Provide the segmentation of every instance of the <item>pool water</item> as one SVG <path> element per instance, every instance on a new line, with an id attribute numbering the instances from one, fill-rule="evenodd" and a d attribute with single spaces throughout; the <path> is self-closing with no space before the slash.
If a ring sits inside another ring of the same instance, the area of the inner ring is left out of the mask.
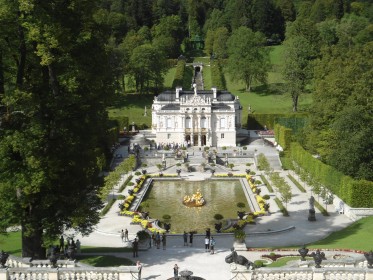
<path id="1" fill-rule="evenodd" d="M 219 214 L 223 215 L 224 219 L 231 218 L 237 218 L 237 211 L 239 210 L 236 205 L 239 202 L 243 202 L 247 206 L 243 210 L 247 211 L 249 210 L 246 198 L 239 180 L 226 180 L 222 181 L 204 181 L 200 182 L 180 181 L 154 181 L 153 186 L 148 190 L 148 194 L 144 200 L 150 204 L 147 208 L 151 217 L 163 221 L 163 215 L 167 214 L 171 216 L 171 232 L 178 233 L 193 231 L 200 233 L 205 233 L 206 228 L 210 227 L 213 233 L 215 224 L 214 215 Z M 207 203 L 201 207 L 187 207 L 182 202 L 184 196 L 188 195 L 190 196 L 199 189 Z"/>

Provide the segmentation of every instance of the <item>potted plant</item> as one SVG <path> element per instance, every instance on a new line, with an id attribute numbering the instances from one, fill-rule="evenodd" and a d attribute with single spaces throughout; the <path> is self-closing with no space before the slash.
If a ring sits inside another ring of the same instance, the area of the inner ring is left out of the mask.
<path id="1" fill-rule="evenodd" d="M 236 242 L 240 243 L 244 243 L 246 236 L 246 234 L 244 230 L 240 229 L 236 229 L 234 232 L 234 237 L 236 241 Z"/>
<path id="2" fill-rule="evenodd" d="M 242 202 L 238 202 L 236 205 L 237 207 L 241 209 L 241 211 L 237 211 L 237 214 L 239 218 L 240 219 L 242 220 L 245 215 L 245 211 L 242 211 L 243 207 L 244 209 L 246 205 L 244 205 L 246 204 Z"/>

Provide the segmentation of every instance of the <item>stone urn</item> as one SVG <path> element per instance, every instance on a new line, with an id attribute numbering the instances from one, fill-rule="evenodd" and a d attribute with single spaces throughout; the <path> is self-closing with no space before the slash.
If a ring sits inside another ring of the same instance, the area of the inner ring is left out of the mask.
<path id="1" fill-rule="evenodd" d="M 70 244 L 67 250 L 67 255 L 69 260 L 73 260 L 75 258 L 75 254 L 76 252 L 75 247 L 71 244 Z"/>
<path id="2" fill-rule="evenodd" d="M 241 219 L 242 220 L 244 218 L 245 214 L 245 212 L 243 211 L 237 211 L 237 214 L 240 220 Z"/>
<path id="3" fill-rule="evenodd" d="M 55 253 L 55 250 L 53 249 L 49 257 L 49 260 L 52 268 L 56 268 L 57 266 L 57 261 L 59 257 L 59 255 Z"/>
<path id="4" fill-rule="evenodd" d="M 164 228 L 168 233 L 170 229 L 171 228 L 171 224 L 169 223 L 164 223 Z"/>
<path id="5" fill-rule="evenodd" d="M 218 232 L 216 233 L 220 233 L 220 232 L 222 228 L 222 223 L 221 222 L 219 223 L 215 223 L 215 230 Z"/>
<path id="6" fill-rule="evenodd" d="M 307 255 L 309 251 L 310 250 L 304 247 L 306 246 L 304 246 L 298 250 L 299 253 L 301 257 L 301 261 L 305 261 L 306 260 L 305 258 Z"/>
<path id="7" fill-rule="evenodd" d="M 321 253 L 320 250 L 316 250 L 316 254 L 314 251 L 311 255 L 313 258 L 315 263 L 315 267 L 317 268 L 321 268 L 322 259 L 323 260 L 325 259 L 325 255 L 322 251 Z"/>
<path id="8" fill-rule="evenodd" d="M 368 263 L 368 267 L 371 268 L 373 268 L 373 251 L 371 251 L 367 253 L 364 253 L 364 255 Z"/>

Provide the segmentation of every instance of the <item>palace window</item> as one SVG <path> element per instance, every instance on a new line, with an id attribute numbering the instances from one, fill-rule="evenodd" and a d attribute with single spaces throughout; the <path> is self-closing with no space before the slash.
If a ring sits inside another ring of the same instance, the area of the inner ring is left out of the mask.
<path id="1" fill-rule="evenodd" d="M 185 121 L 185 128 L 186 128 L 190 129 L 191 127 L 191 118 L 189 117 L 187 117 Z"/>
<path id="2" fill-rule="evenodd" d="M 173 119 L 171 118 L 167 118 L 167 128 L 173 128 Z"/>
<path id="3" fill-rule="evenodd" d="M 220 121 L 220 128 L 226 128 L 226 119 L 225 118 L 221 118 Z"/>
<path id="4" fill-rule="evenodd" d="M 224 133 L 221 134 L 221 139 L 224 139 Z"/>
<path id="5" fill-rule="evenodd" d="M 206 123 L 207 125 L 206 118 L 207 117 L 202 117 L 201 120 L 201 128 L 206 128 Z"/>

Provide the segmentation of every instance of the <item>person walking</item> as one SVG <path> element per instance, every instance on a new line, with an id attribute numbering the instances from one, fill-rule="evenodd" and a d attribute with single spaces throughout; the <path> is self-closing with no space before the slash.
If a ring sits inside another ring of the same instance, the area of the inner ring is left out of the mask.
<path id="1" fill-rule="evenodd" d="M 81 252 L 81 241 L 80 243 L 79 239 L 77 239 L 76 244 L 75 242 L 77 254 L 80 254 Z"/>
<path id="2" fill-rule="evenodd" d="M 178 279 L 178 276 L 179 268 L 177 264 L 175 264 L 173 269 L 174 273 L 174 279 Z"/>
<path id="3" fill-rule="evenodd" d="M 214 238 L 212 237 L 211 236 L 210 243 L 210 251 L 211 253 L 209 254 L 214 254 L 214 249 L 216 242 Z"/>
<path id="4" fill-rule="evenodd" d="M 132 244 L 133 252 L 133 257 L 138 257 L 138 243 L 137 238 L 135 238 Z"/>
<path id="5" fill-rule="evenodd" d="M 189 241 L 191 248 L 193 244 L 193 232 L 190 232 L 189 235 Z"/>
<path id="6" fill-rule="evenodd" d="M 211 232 L 210 228 L 207 228 L 206 231 L 206 235 L 210 240 Z"/>
<path id="7" fill-rule="evenodd" d="M 159 232 L 157 232 L 156 237 L 156 241 L 157 249 L 160 249 L 160 244 L 161 240 Z"/>
<path id="8" fill-rule="evenodd" d="M 166 250 L 166 235 L 164 232 L 162 235 L 162 244 L 163 250 Z"/>
<path id="9" fill-rule="evenodd" d="M 64 251 L 64 244 L 65 246 L 64 241 L 64 237 L 61 235 L 59 242 L 60 250 Z"/>
<path id="10" fill-rule="evenodd" d="M 128 235 L 129 233 L 127 229 L 125 229 L 124 234 L 124 239 L 125 241 L 129 241 L 129 236 Z"/>
<path id="11" fill-rule="evenodd" d="M 156 245 L 156 236 L 154 232 L 153 231 L 151 238 L 153 243 L 153 247 L 157 246 Z"/>
<path id="12" fill-rule="evenodd" d="M 121 231 L 120 237 L 121 235 L 122 244 L 124 242 L 124 238 L 125 236 L 123 228 Z"/>
<path id="13" fill-rule="evenodd" d="M 136 266 L 138 270 L 138 279 L 141 280 L 142 265 L 140 261 L 139 260 L 136 262 Z"/>
<path id="14" fill-rule="evenodd" d="M 184 243 L 184 246 L 188 246 L 187 234 L 185 230 L 183 236 Z"/>
<path id="15" fill-rule="evenodd" d="M 208 236 L 205 236 L 205 252 L 209 252 L 210 240 Z"/>

